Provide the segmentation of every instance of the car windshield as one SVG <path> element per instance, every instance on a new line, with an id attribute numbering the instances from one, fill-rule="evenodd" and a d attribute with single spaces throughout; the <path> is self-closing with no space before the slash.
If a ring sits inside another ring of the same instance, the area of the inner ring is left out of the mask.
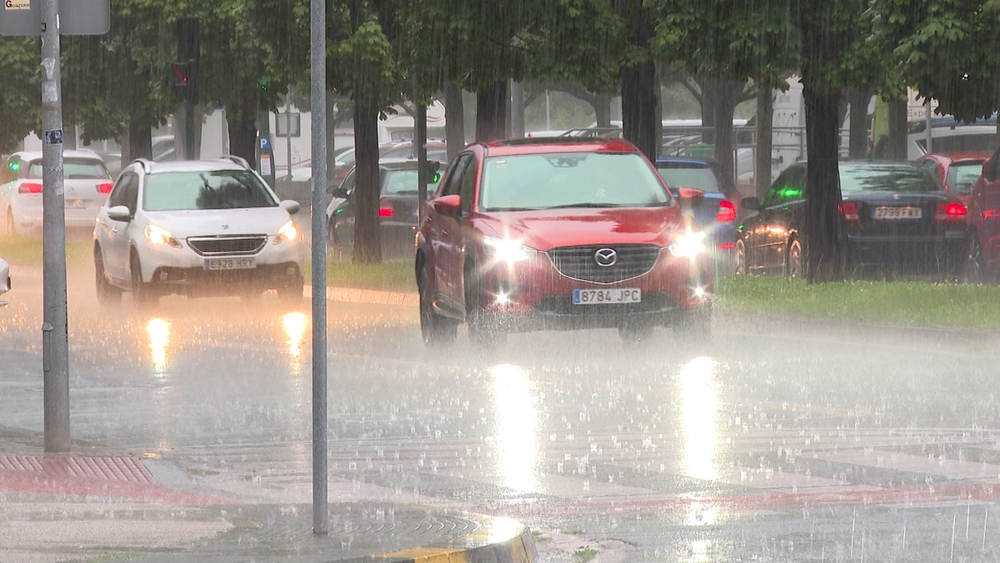
<path id="1" fill-rule="evenodd" d="M 845 165 L 840 165 L 840 176 L 841 190 L 843 194 L 880 191 L 922 193 L 940 191 L 944 189 L 937 180 L 925 171 L 914 166 L 885 163 L 859 166 Z"/>
<path id="2" fill-rule="evenodd" d="M 418 192 L 418 170 L 414 169 L 389 169 L 383 171 L 382 182 L 381 195 L 401 195 L 405 194 L 416 195 Z M 433 193 L 436 188 L 436 183 L 428 183 L 427 193 Z"/>
<path id="3" fill-rule="evenodd" d="M 83 158 L 65 158 L 63 164 L 64 174 L 64 178 L 69 179 L 101 179 L 106 180 L 111 177 L 102 161 L 98 160 Z M 31 162 L 28 172 L 28 178 L 33 179 L 41 179 L 43 176 L 43 169 L 42 160 L 36 160 Z"/>
<path id="4" fill-rule="evenodd" d="M 152 174 L 147 178 L 143 198 L 143 208 L 148 211 L 217 210 L 217 209 L 273 207 L 279 204 L 253 172 L 242 170 L 207 170 L 205 171 L 183 171 Z"/>
<path id="5" fill-rule="evenodd" d="M 707 165 L 700 165 L 696 163 L 657 163 L 657 169 L 670 188 L 691 187 L 710 193 L 718 193 L 722 191 L 719 181 L 712 169 Z"/>
<path id="6" fill-rule="evenodd" d="M 672 200 L 653 170 L 640 155 L 625 153 L 584 153 L 572 152 L 493 157 L 485 159 L 480 200 L 481 208 L 488 211 L 511 210 L 531 210 L 580 207 L 642 207 L 672 205 Z"/>
<path id="7" fill-rule="evenodd" d="M 961 195 L 967 195 L 971 194 L 972 190 L 982 171 L 982 162 L 975 161 L 971 162 L 953 163 L 948 169 L 946 184 L 952 192 Z"/>

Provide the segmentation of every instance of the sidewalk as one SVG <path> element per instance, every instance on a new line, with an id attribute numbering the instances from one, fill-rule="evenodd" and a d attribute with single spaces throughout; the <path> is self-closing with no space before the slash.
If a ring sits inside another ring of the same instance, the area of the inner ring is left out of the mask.
<path id="1" fill-rule="evenodd" d="M 525 526 L 508 519 L 453 512 L 415 505 L 368 502 L 330 502 L 328 536 L 314 536 L 311 504 L 251 504 L 228 492 L 201 489 L 177 461 L 98 452 L 93 455 L 46 455 L 23 442 L 41 443 L 41 437 L 0 428 L 0 561 L 34 562 L 140 558 L 145 561 L 328 561 L 531 562 L 537 557 L 531 533 Z M 86 450 L 85 444 L 74 444 L 74 450 Z"/>

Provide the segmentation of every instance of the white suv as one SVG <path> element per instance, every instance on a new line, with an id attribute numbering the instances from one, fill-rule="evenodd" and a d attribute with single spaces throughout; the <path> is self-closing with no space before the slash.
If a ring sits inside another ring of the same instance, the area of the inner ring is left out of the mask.
<path id="1" fill-rule="evenodd" d="M 303 290 L 303 277 L 301 241 L 291 217 L 300 209 L 296 201 L 280 201 L 260 176 L 240 158 L 218 160 L 157 162 L 138 160 L 123 169 L 105 205 L 100 209 L 94 233 L 94 256 L 98 299 L 104 304 L 118 304 L 123 290 L 131 290 L 135 303 L 144 304 L 155 303 L 161 295 L 175 293 L 189 296 L 212 295 L 237 295 L 254 297 L 269 289 L 275 290 L 284 302 L 300 301 Z"/>

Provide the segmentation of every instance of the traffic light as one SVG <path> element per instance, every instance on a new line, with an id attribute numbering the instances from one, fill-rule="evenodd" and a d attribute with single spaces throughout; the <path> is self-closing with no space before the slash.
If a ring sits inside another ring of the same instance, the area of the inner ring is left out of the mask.
<path id="1" fill-rule="evenodd" d="M 171 64 L 176 79 L 175 90 L 179 98 L 185 102 L 197 102 L 198 78 L 198 72 L 200 56 L 200 26 L 198 18 L 184 17 L 177 20 L 177 62 Z"/>
<path id="2" fill-rule="evenodd" d="M 195 94 L 193 86 L 194 82 L 194 61 L 188 60 L 189 61 L 175 62 L 171 63 L 171 67 L 175 78 L 174 89 L 179 99 L 186 102 L 191 101 L 195 101 Z"/>

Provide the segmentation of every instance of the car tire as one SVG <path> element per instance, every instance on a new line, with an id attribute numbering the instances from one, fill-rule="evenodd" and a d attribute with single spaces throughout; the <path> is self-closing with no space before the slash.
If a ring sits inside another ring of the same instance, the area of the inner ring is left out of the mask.
<path id="1" fill-rule="evenodd" d="M 801 277 L 803 273 L 802 252 L 801 244 L 797 239 L 793 239 L 788 245 L 783 266 L 783 273 L 784 277 L 794 279 Z"/>
<path id="2" fill-rule="evenodd" d="M 422 264 L 418 273 L 419 308 L 421 334 L 424 344 L 431 348 L 450 345 L 456 340 L 458 321 L 440 315 L 434 311 L 427 266 Z"/>
<path id="3" fill-rule="evenodd" d="M 101 250 L 95 246 L 94 253 L 95 272 L 96 292 L 98 303 L 103 306 L 112 306 L 120 304 L 122 295 L 122 290 L 109 282 L 106 277 L 105 272 L 103 258 Z"/>
<path id="4" fill-rule="evenodd" d="M 984 269 L 982 249 L 977 236 L 974 232 L 970 237 L 965 264 L 964 278 L 967 283 L 977 285 L 982 285 L 988 280 Z"/>
<path id="5" fill-rule="evenodd" d="M 676 337 L 690 339 L 696 341 L 706 341 L 711 337 L 712 331 L 712 310 L 710 306 L 704 306 L 684 311 L 680 319 L 674 326 L 674 332 Z"/>
<path id="6" fill-rule="evenodd" d="M 130 260 L 130 274 L 132 298 L 138 307 L 147 307 L 154 306 L 158 303 L 159 297 L 152 286 L 150 284 L 143 282 L 141 264 L 137 254 L 132 253 Z"/>
<path id="7" fill-rule="evenodd" d="M 466 322 L 471 342 L 479 346 L 491 347 L 501 344 L 506 340 L 507 331 L 503 328 L 498 317 L 486 310 L 483 301 L 483 293 L 482 280 L 474 263 L 469 261 L 465 266 L 464 278 L 466 313 Z"/>
<path id="8" fill-rule="evenodd" d="M 298 276 L 295 280 L 283 282 L 277 289 L 277 293 L 280 302 L 284 304 L 296 304 L 302 301 L 304 286 L 304 280 L 302 276 Z"/>
<path id="9" fill-rule="evenodd" d="M 650 341 L 654 326 L 648 322 L 636 321 L 632 321 L 624 324 L 618 327 L 619 336 L 622 342 L 626 344 L 636 344 Z"/>
<path id="10" fill-rule="evenodd" d="M 747 256 L 746 247 L 744 241 L 740 240 L 736 242 L 733 274 L 739 276 L 744 276 L 748 274 L 747 264 Z"/>

